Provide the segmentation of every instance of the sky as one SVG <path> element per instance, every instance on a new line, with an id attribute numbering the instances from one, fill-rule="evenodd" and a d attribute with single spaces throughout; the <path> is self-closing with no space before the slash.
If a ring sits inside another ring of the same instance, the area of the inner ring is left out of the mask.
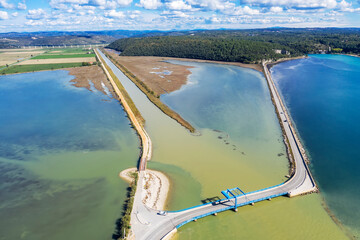
<path id="1" fill-rule="evenodd" d="M 360 27 L 360 0 L 222 0 L 0 0 L 0 32 L 65 31 L 126 30 L 179 30 L 202 29 L 217 29 L 221 28 L 234 29 L 264 28 L 271 27 Z"/>

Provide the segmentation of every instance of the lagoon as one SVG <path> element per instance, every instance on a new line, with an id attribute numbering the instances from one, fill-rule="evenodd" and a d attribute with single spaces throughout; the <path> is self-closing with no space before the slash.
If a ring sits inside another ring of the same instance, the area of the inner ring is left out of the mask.
<path id="1" fill-rule="evenodd" d="M 228 65 L 186 62 L 172 62 L 194 67 L 186 85 L 179 90 L 161 97 L 162 100 L 195 126 L 199 133 L 193 134 L 165 115 L 148 100 L 146 96 L 102 54 L 104 59 L 121 81 L 146 121 L 145 126 L 154 146 L 152 159 L 147 166 L 165 172 L 170 178 L 172 186 L 167 209 L 175 210 L 222 198 L 219 192 L 227 188 L 240 187 L 245 191 L 249 191 L 278 184 L 285 180 L 288 173 L 288 162 L 280 128 L 265 80 L 262 74 L 253 70 Z M 216 217 L 208 217 L 197 222 L 188 224 L 179 229 L 178 238 L 183 239 L 233 239 L 237 238 L 252 239 L 329 239 L 333 236 L 337 239 L 347 239 L 323 209 L 320 196 L 314 193 L 313 195 L 291 199 L 283 198 L 242 208 L 236 213 L 230 211 L 220 214 Z"/>
<path id="2" fill-rule="evenodd" d="M 360 131 L 359 123 L 360 119 L 360 58 L 341 55 L 310 55 L 308 59 L 295 60 L 278 64 L 272 68 L 273 77 L 291 113 L 293 120 L 311 159 L 311 168 L 326 203 L 335 215 L 356 237 L 360 238 L 360 190 L 359 186 L 360 180 L 360 154 L 358 150 Z"/>
<path id="3" fill-rule="evenodd" d="M 107 239 L 111 239 L 115 228 L 115 223 L 121 214 L 128 184 L 118 177 L 120 170 L 136 166 L 139 153 L 139 141 L 118 101 L 95 90 L 91 92 L 86 89 L 74 87 L 68 82 L 75 77 L 69 75 L 67 71 L 59 70 L 3 76 L 0 77 L 0 196 L 0 239 Z"/>

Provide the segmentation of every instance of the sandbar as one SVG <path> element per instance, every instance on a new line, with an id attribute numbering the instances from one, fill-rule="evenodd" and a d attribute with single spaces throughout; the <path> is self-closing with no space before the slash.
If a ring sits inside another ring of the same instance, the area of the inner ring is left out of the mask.
<path id="1" fill-rule="evenodd" d="M 137 186 L 142 188 L 141 191 L 141 198 L 143 203 L 148 207 L 155 210 L 161 210 L 165 209 L 166 203 L 167 198 L 170 187 L 170 182 L 168 177 L 164 173 L 157 171 L 148 169 L 144 171 L 144 180 L 142 186 Z M 135 168 L 129 168 L 119 173 L 119 176 L 126 181 L 130 183 L 134 180 L 132 174 L 138 170 Z"/>

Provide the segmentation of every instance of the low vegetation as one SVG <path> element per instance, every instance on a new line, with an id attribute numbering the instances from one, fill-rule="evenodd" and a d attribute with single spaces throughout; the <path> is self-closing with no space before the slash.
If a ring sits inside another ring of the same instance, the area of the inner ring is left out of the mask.
<path id="1" fill-rule="evenodd" d="M 124 97 L 131 110 L 141 125 L 144 126 L 145 122 L 145 119 L 144 119 L 134 103 L 121 83 L 120 81 L 113 72 L 110 67 L 105 64 L 105 67 L 114 81 L 121 93 Z M 102 62 L 106 62 L 102 59 Z M 101 58 L 101 56 L 99 57 Z"/>
<path id="2" fill-rule="evenodd" d="M 13 65 L 8 67 L 1 70 L 0 69 L 0 74 L 4 75 L 7 74 L 22 73 L 27 72 L 31 72 L 47 70 L 52 70 L 64 68 L 78 67 L 82 66 L 82 63 L 60 63 L 58 64 L 43 64 L 23 65 Z"/>
<path id="3" fill-rule="evenodd" d="M 139 79 L 127 69 L 117 61 L 110 55 L 105 51 L 103 51 L 106 56 L 137 86 L 148 98 L 151 102 L 152 102 L 163 112 L 167 115 L 175 120 L 190 131 L 191 132 L 195 132 L 195 128 L 178 114 L 171 109 L 158 98 L 160 97 L 153 92 L 144 82 Z"/>
<path id="4" fill-rule="evenodd" d="M 84 54 L 88 52 L 91 52 L 93 55 L 94 53 L 93 49 L 77 47 L 78 48 L 53 48 L 45 54 L 76 54 Z"/>
<path id="5" fill-rule="evenodd" d="M 118 219 L 116 223 L 116 227 L 115 231 L 113 235 L 113 239 L 125 238 L 128 234 L 131 227 L 130 223 L 131 217 L 131 213 L 133 206 L 134 199 L 136 191 L 138 178 L 138 173 L 134 172 L 136 173 L 132 173 L 132 176 L 134 180 L 130 185 L 127 190 L 127 198 L 123 206 L 123 208 L 122 217 Z"/>
<path id="6" fill-rule="evenodd" d="M 95 57 L 95 54 L 60 54 L 56 55 L 52 54 L 44 54 L 31 58 L 34 59 L 48 59 L 65 58 L 80 58 Z"/>

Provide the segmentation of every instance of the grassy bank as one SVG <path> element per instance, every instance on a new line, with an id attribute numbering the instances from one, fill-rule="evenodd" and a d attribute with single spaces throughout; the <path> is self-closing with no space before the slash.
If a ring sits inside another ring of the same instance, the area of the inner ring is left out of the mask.
<path id="1" fill-rule="evenodd" d="M 190 131 L 191 132 L 195 132 L 195 128 L 178 114 L 171 109 L 159 99 L 159 96 L 154 93 L 144 82 L 139 79 L 121 64 L 105 51 L 101 51 L 126 75 L 147 97 L 154 104 L 163 112 L 167 115 L 175 120 Z"/>
<path id="2" fill-rule="evenodd" d="M 60 63 L 58 64 L 42 64 L 22 65 L 14 65 L 1 70 L 0 73 L 1 75 L 8 74 L 20 73 L 31 72 L 47 70 L 52 70 L 64 68 L 78 67 L 82 66 L 82 63 Z"/>
<path id="3" fill-rule="evenodd" d="M 116 228 L 112 238 L 113 239 L 125 238 L 128 234 L 131 227 L 130 223 L 131 217 L 131 213 L 133 206 L 134 199 L 136 191 L 138 178 L 138 173 L 134 172 L 136 173 L 131 174 L 134 179 L 134 180 L 130 185 L 127 190 L 127 198 L 123 206 L 123 208 L 122 217 L 117 220 L 116 224 Z"/>
<path id="4" fill-rule="evenodd" d="M 144 126 L 145 120 L 137 108 L 132 100 L 123 86 L 120 81 L 108 65 L 104 64 L 105 67 L 111 76 L 121 93 L 124 96 L 125 100 L 131 109 L 131 110 L 134 114 L 136 118 L 142 126 Z M 104 59 L 99 55 L 99 56 L 101 59 L 101 61 L 105 63 Z M 130 120 L 131 124 L 133 123 Z"/>

